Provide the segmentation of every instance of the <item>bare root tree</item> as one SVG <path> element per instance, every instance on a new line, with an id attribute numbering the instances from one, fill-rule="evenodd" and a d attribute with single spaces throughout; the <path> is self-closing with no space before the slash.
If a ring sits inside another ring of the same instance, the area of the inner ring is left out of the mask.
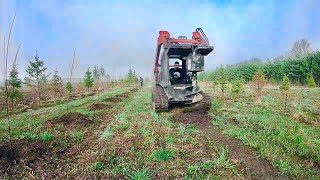
<path id="1" fill-rule="evenodd" d="M 95 88 L 97 91 L 98 96 L 97 103 L 99 103 L 100 95 L 100 83 L 101 83 L 100 81 L 101 77 L 101 73 L 99 69 L 95 66 L 93 72 L 93 76 L 95 87 Z"/>
<path id="2" fill-rule="evenodd" d="M 279 88 L 281 92 L 283 100 L 284 100 L 284 110 L 287 111 L 288 109 L 288 104 L 290 93 L 290 81 L 288 77 L 289 76 L 284 76 L 282 80 L 282 82 Z"/>
<path id="3" fill-rule="evenodd" d="M 252 79 L 252 84 L 255 94 L 256 98 L 257 98 L 256 100 L 257 104 L 261 104 L 262 92 L 263 89 L 267 82 L 264 74 L 261 70 L 258 70 L 254 75 Z"/>
<path id="4" fill-rule="evenodd" d="M 75 59 L 76 55 L 76 50 L 74 50 L 72 61 L 70 65 L 69 66 L 69 79 L 66 85 L 67 97 L 67 113 L 69 110 L 69 106 L 70 94 L 72 94 L 74 88 L 73 88 L 71 80 L 72 80 L 72 78 L 74 71 L 76 67 Z"/>
<path id="5" fill-rule="evenodd" d="M 219 85 L 221 92 L 221 96 L 224 101 L 226 97 L 225 93 L 227 86 L 228 81 L 227 80 L 227 75 L 224 68 L 222 67 L 221 67 L 218 72 L 218 75 L 217 82 Z"/>
<path id="6" fill-rule="evenodd" d="M 11 118 L 9 100 L 9 91 L 8 72 L 8 58 L 10 42 L 11 35 L 13 26 L 15 21 L 16 16 L 15 14 L 12 23 L 10 27 L 9 34 L 7 42 L 7 45 L 5 42 L 6 39 L 4 37 L 4 58 L 2 72 L 3 70 L 3 74 L 4 92 L 5 96 L 6 112 L 6 116 L 8 124 L 8 137 L 10 145 L 10 150 L 12 154 L 12 149 L 11 130 Z M 18 48 L 14 62 L 16 62 L 16 59 L 20 48 Z"/>

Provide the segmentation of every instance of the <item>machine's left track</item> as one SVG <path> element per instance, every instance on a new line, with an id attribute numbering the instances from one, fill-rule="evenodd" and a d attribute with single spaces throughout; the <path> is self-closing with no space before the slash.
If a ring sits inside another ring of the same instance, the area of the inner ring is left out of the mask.
<path id="1" fill-rule="evenodd" d="M 157 85 L 156 86 L 152 88 L 152 102 L 153 110 L 156 112 L 163 112 L 168 111 L 169 107 L 168 99 L 166 94 L 164 90 L 161 86 Z"/>

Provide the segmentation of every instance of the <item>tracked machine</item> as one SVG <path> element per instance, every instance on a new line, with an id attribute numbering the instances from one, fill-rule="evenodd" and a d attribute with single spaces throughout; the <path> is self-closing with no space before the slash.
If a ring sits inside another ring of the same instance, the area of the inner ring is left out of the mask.
<path id="1" fill-rule="evenodd" d="M 157 44 L 156 53 L 154 64 L 154 77 L 152 91 L 152 104 L 154 112 L 161 112 L 168 111 L 170 108 L 178 106 L 192 111 L 200 109 L 205 110 L 209 110 L 211 107 L 211 98 L 199 88 L 197 80 L 197 73 L 204 70 L 204 57 L 214 50 L 213 46 L 210 46 L 208 39 L 201 28 L 197 28 L 193 35 L 191 40 L 184 36 L 180 36 L 177 38 L 172 38 L 168 31 L 159 31 L 159 35 Z M 175 67 L 172 68 L 171 61 L 175 61 Z"/>

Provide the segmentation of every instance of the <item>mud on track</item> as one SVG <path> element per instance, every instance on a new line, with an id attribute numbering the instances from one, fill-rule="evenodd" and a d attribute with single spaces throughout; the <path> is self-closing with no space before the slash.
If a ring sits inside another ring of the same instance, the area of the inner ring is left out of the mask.
<path id="1" fill-rule="evenodd" d="M 227 146 L 229 150 L 229 157 L 237 166 L 239 170 L 243 172 L 246 179 L 288 179 L 288 178 L 280 174 L 278 170 L 273 167 L 267 160 L 260 159 L 256 156 L 255 152 L 248 147 L 243 145 L 241 141 L 236 139 L 230 138 L 223 134 L 219 128 L 211 124 L 211 118 L 206 111 L 201 110 L 190 112 L 183 112 L 183 110 L 175 109 L 171 111 L 175 114 L 173 120 L 177 122 L 181 122 L 187 124 L 196 124 L 198 129 L 209 139 L 214 141 L 220 145 Z"/>

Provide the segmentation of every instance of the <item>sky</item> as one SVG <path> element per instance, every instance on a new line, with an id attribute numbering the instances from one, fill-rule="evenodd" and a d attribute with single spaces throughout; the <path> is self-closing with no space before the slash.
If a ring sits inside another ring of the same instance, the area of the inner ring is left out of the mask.
<path id="1" fill-rule="evenodd" d="M 258 0 L 201 0 L 197 1 L 181 0 L 171 1 L 160 0 L 156 1 L 114 0 L 95 0 L 89 1 L 76 0 L 0 0 L 0 60 L 3 61 L 3 37 L 7 38 L 11 22 L 16 12 L 16 19 L 13 29 L 8 58 L 12 61 L 15 52 L 19 44 L 21 44 L 18 62 L 21 78 L 26 75 L 25 70 L 30 60 L 34 60 L 35 51 L 48 67 L 48 72 L 52 72 L 56 67 L 62 77 L 67 77 L 74 50 L 76 50 L 77 66 L 74 77 L 83 77 L 87 68 L 93 69 L 93 66 L 104 66 L 109 75 L 116 78 L 123 77 L 129 68 L 136 70 L 137 74 L 144 77 L 151 76 L 159 30 L 168 30 L 172 37 L 183 36 L 191 38 L 192 32 L 200 26 L 205 32 L 210 42 L 215 47 L 214 51 L 205 58 L 205 69 L 210 70 L 222 64 L 231 64 L 254 58 L 268 59 L 278 56 L 289 50 L 294 41 L 305 38 L 310 41 L 313 49 L 320 49 L 320 0 L 285 0 L 281 1 L 273 0 L 264 1 Z"/>

